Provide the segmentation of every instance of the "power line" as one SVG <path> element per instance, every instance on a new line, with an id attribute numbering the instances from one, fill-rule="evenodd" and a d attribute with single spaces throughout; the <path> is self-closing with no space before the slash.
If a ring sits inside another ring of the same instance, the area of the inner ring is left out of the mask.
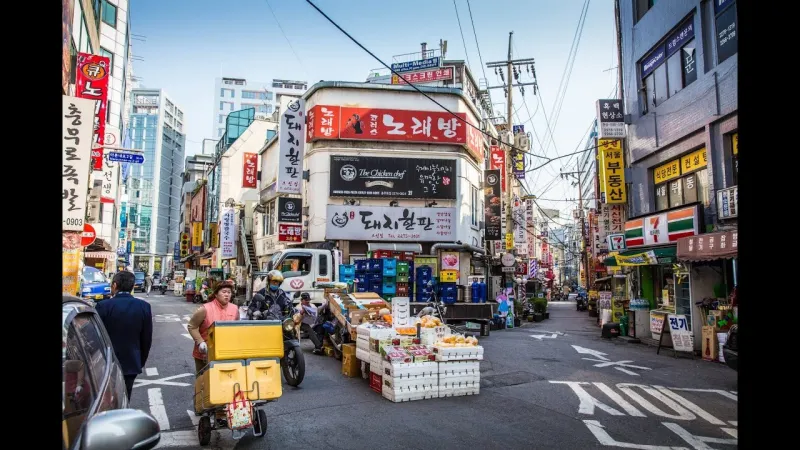
<path id="1" fill-rule="evenodd" d="M 467 4 L 471 23 L 478 53 L 479 57 L 479 61 L 481 65 L 482 73 L 485 79 L 487 79 L 485 72 L 485 66 L 483 62 L 477 36 L 470 4 L 470 0 L 467 0 Z M 508 119 L 511 120 L 511 118 Z"/>
<path id="2" fill-rule="evenodd" d="M 269 1 L 270 0 L 265 0 L 266 3 L 272 15 L 275 20 L 277 25 L 288 45 L 301 67 L 305 73 L 307 79 L 310 74 L 305 67 L 297 53 L 293 47 L 289 39 L 281 25 Z"/>
<path id="3" fill-rule="evenodd" d="M 453 0 L 453 2 L 455 10 L 462 41 L 464 47 L 465 57 L 469 66 L 471 66 L 471 63 L 469 61 L 468 51 L 464 36 L 462 27 L 459 14 L 458 11 L 456 0 Z"/>

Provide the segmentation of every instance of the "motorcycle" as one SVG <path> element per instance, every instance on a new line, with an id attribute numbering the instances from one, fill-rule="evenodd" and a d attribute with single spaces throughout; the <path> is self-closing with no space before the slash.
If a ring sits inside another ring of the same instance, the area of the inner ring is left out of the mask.
<path id="1" fill-rule="evenodd" d="M 346 328 L 341 325 L 336 317 L 328 311 L 328 305 L 326 302 L 318 311 L 317 324 L 312 328 L 312 332 L 319 332 L 321 339 L 327 337 L 330 342 L 334 352 L 334 356 L 337 360 L 341 360 L 343 356 L 343 344 L 350 342 L 349 334 Z"/>
<path id="2" fill-rule="evenodd" d="M 283 312 L 277 304 L 272 304 L 262 316 L 257 318 L 253 317 L 252 313 L 248 310 L 247 316 L 248 320 L 276 320 L 281 322 L 284 341 L 284 357 L 280 359 L 281 370 L 286 381 L 290 386 L 295 387 L 299 386 L 303 380 L 305 375 L 305 368 L 304 355 L 300 346 L 300 338 L 299 334 L 302 318 L 300 314 L 295 314 L 289 317 L 285 317 Z"/>
<path id="3" fill-rule="evenodd" d="M 579 311 L 584 311 L 588 309 L 588 298 L 581 295 L 578 295 L 576 299 L 576 310 Z"/>

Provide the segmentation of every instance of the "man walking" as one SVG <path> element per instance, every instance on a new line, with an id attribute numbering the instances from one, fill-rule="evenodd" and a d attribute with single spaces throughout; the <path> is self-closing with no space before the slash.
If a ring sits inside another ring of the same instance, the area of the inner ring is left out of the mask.
<path id="1" fill-rule="evenodd" d="M 151 348 L 153 328 L 153 318 L 150 304 L 138 298 L 133 297 L 131 293 L 134 289 L 135 277 L 131 271 L 120 271 L 114 276 L 111 286 L 112 298 L 98 303 L 96 309 L 104 324 L 112 343 L 117 358 L 123 371 L 128 397 L 130 401 L 134 381 L 145 365 Z"/>
<path id="2" fill-rule="evenodd" d="M 144 281 L 144 286 L 147 298 L 148 297 L 150 292 L 154 283 L 153 277 L 148 273 L 146 273 Z"/>

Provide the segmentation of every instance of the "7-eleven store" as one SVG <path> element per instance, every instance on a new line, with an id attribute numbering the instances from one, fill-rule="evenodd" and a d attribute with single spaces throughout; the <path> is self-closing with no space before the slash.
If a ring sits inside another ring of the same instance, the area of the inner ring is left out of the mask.
<path id="1" fill-rule="evenodd" d="M 660 334 L 656 334 L 660 318 L 668 313 L 685 315 L 695 337 L 695 344 L 698 349 L 701 341 L 702 321 L 700 314 L 695 314 L 693 290 L 691 274 L 686 265 L 679 262 L 676 256 L 678 239 L 694 236 L 704 231 L 701 203 L 662 211 L 658 213 L 629 219 L 624 225 L 626 249 L 615 256 L 606 259 L 605 266 L 620 266 L 627 269 L 631 298 L 646 299 L 650 306 L 650 314 L 636 314 L 636 337 L 640 339 L 658 339 Z"/>

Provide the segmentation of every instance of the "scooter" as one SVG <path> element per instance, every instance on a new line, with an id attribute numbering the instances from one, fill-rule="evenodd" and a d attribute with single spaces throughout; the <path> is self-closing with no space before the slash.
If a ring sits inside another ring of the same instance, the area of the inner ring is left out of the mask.
<path id="1" fill-rule="evenodd" d="M 579 311 L 584 311 L 588 309 L 588 301 L 586 297 L 579 295 L 576 300 L 576 310 Z"/>

